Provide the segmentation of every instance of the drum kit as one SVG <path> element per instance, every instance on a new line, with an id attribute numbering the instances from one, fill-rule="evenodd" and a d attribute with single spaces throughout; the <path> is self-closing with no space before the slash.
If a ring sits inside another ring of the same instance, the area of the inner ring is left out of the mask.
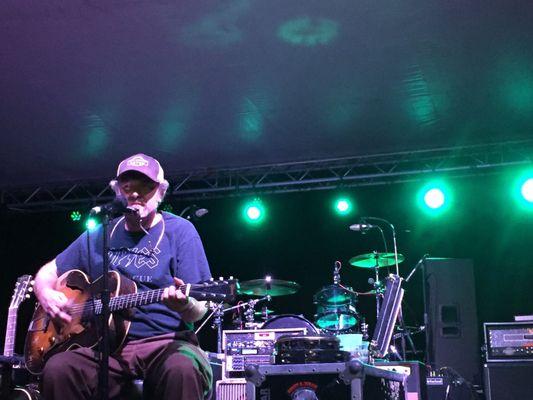
<path id="1" fill-rule="evenodd" d="M 357 310 L 358 296 L 375 296 L 378 316 L 380 303 L 383 296 L 384 286 L 379 279 L 379 270 L 384 267 L 392 266 L 404 261 L 403 254 L 375 252 L 354 256 L 349 261 L 350 266 L 363 269 L 374 269 L 375 279 L 368 280 L 374 285 L 374 289 L 366 292 L 358 292 L 348 286 L 343 285 L 340 278 L 341 262 L 335 261 L 333 276 L 333 284 L 322 287 L 313 295 L 313 302 L 316 308 L 313 323 L 301 315 L 291 314 L 283 314 L 277 315 L 265 305 L 274 297 L 291 295 L 298 292 L 302 286 L 296 282 L 277 279 L 267 276 L 262 279 L 256 279 L 240 282 L 238 292 L 241 296 L 252 297 L 248 301 L 244 301 L 234 306 L 219 304 L 211 304 L 212 313 L 197 330 L 198 332 L 208 320 L 213 316 L 213 328 L 218 329 L 218 353 L 222 352 L 222 324 L 224 315 L 232 311 L 238 317 L 233 319 L 233 329 L 261 329 L 306 328 L 307 334 L 323 337 L 329 336 L 342 338 L 351 334 L 359 334 L 363 340 L 368 340 L 368 327 L 363 317 Z M 262 307 L 260 311 L 255 310 L 261 303 Z"/>

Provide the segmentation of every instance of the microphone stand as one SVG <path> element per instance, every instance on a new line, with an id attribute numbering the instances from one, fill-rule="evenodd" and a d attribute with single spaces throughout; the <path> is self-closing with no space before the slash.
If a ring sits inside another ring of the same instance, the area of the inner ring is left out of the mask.
<path id="1" fill-rule="evenodd" d="M 109 212 L 103 212 L 102 215 L 103 253 L 102 278 L 101 302 L 102 306 L 100 318 L 101 332 L 99 370 L 98 381 L 98 398 L 104 400 L 108 400 L 109 376 L 109 328 L 108 323 L 110 315 L 109 303 L 110 299 L 109 282 L 108 271 L 109 273 L 109 262 L 108 229 L 110 218 Z"/>
<path id="2" fill-rule="evenodd" d="M 186 207 L 180 212 L 179 216 L 182 217 L 187 213 L 193 208 L 194 208 L 198 207 L 194 204 L 193 204 L 191 205 L 190 205 Z"/>

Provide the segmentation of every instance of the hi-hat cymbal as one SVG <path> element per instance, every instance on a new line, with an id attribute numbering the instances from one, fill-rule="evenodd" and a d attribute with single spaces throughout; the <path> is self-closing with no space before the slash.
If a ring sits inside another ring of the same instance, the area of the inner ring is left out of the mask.
<path id="1" fill-rule="evenodd" d="M 299 284 L 295 282 L 275 279 L 256 279 L 254 280 L 240 282 L 240 286 L 238 293 L 242 295 L 263 296 L 269 295 L 272 296 L 279 296 L 293 294 L 297 292 L 300 288 Z"/>
<path id="2" fill-rule="evenodd" d="M 370 268 L 390 266 L 395 264 L 395 257 L 394 253 L 382 253 L 375 252 L 371 253 L 367 253 L 352 257 L 349 261 L 351 265 L 362 268 Z M 403 262 L 405 258 L 402 254 L 398 254 L 398 263 Z"/>

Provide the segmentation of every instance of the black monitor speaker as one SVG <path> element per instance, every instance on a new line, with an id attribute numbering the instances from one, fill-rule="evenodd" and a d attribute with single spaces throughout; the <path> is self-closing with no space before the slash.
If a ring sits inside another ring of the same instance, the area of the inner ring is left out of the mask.
<path id="1" fill-rule="evenodd" d="M 434 258 L 428 258 L 424 263 L 424 290 L 427 362 L 435 369 L 446 367 L 452 368 L 456 371 L 465 379 L 473 383 L 481 383 L 480 368 L 481 364 L 479 346 L 477 313 L 476 306 L 473 264 L 471 259 Z"/>

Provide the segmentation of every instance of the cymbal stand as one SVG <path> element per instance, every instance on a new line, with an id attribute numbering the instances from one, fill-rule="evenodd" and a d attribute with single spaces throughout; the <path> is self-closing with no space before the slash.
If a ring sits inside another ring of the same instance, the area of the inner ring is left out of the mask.
<path id="1" fill-rule="evenodd" d="M 373 283 L 374 291 L 375 289 L 376 303 L 376 320 L 378 320 L 380 312 L 381 305 L 380 301 L 381 293 L 381 283 L 379 279 L 379 267 L 378 262 L 377 251 L 374 250 L 375 263 L 376 263 L 374 267 L 375 275 L 375 279 Z"/>
<path id="2" fill-rule="evenodd" d="M 198 334 L 199 332 L 206 324 L 213 317 L 212 329 L 217 329 L 217 353 L 223 353 L 222 344 L 222 327 L 223 317 L 225 313 L 242 308 L 247 307 L 252 309 L 252 319 L 253 317 L 253 309 L 255 306 L 257 304 L 264 301 L 271 301 L 271 295 L 267 295 L 258 299 L 252 299 L 247 302 L 241 303 L 231 307 L 224 309 L 223 306 L 224 302 L 218 303 L 211 303 L 210 307 L 212 311 L 211 313 L 202 323 L 196 330 L 195 333 Z"/>
<path id="3" fill-rule="evenodd" d="M 195 334 L 198 334 L 200 330 L 204 327 L 211 318 L 213 318 L 212 328 L 217 330 L 217 352 L 220 353 L 222 352 L 222 323 L 224 310 L 223 309 L 223 302 L 217 303 L 209 302 L 208 306 L 211 310 L 211 314 L 205 319 L 195 331 Z"/>

